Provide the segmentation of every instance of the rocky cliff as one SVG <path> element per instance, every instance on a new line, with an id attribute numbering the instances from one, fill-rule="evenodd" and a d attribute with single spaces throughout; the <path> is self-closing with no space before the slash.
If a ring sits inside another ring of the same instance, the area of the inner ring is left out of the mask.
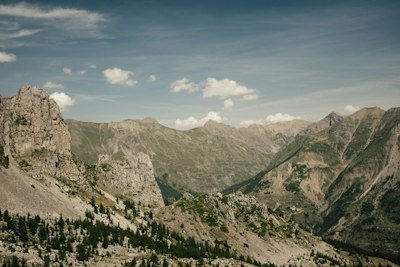
<path id="1" fill-rule="evenodd" d="M 164 204 L 161 192 L 156 182 L 153 170 L 153 166 L 149 156 L 143 153 L 139 153 L 135 156 L 131 156 L 127 159 L 123 160 L 112 160 L 109 155 L 100 155 L 97 165 L 100 173 L 104 176 L 107 182 L 115 191 L 147 206 L 164 206 Z"/>
<path id="2" fill-rule="evenodd" d="M 156 182 L 150 157 L 142 153 L 138 155 L 132 153 L 129 158 L 122 161 L 111 159 L 103 155 L 100 159 L 97 166 L 83 164 L 71 153 L 71 137 L 67 127 L 61 115 L 57 103 L 43 90 L 25 84 L 14 97 L 0 99 L 0 154 L 1 168 L 4 168 L 3 176 L 14 174 L 22 170 L 29 176 L 39 180 L 57 178 L 57 181 L 69 181 L 69 185 L 73 187 L 75 192 L 83 196 L 88 194 L 88 190 L 96 191 L 96 176 L 102 175 L 105 183 L 112 185 L 113 189 L 119 189 L 118 193 L 125 195 L 130 199 L 147 205 L 160 206 L 164 205 L 160 191 Z M 12 170 L 5 171 L 8 164 Z M 92 171 L 97 168 L 97 172 Z"/>
<path id="3" fill-rule="evenodd" d="M 17 164 L 27 172 L 31 176 L 35 178 L 41 178 L 43 174 L 47 174 L 59 177 L 66 177 L 72 180 L 79 180 L 79 172 L 77 167 L 72 160 L 70 135 L 61 115 L 58 106 L 54 100 L 50 99 L 48 94 L 44 91 L 26 84 L 18 92 L 16 96 L 9 98 L 3 98 L 1 102 L 0 129 L 0 143 L 4 146 L 4 150 L 10 157 L 11 163 Z"/>

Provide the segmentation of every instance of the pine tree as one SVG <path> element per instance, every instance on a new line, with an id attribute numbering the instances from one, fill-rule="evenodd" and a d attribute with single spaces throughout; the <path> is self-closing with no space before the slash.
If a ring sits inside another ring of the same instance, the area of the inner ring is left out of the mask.
<path id="1" fill-rule="evenodd" d="M 89 259 L 88 258 L 85 247 L 82 243 L 80 244 L 78 244 L 76 248 L 77 258 L 77 260 L 81 261 L 85 261 Z"/>

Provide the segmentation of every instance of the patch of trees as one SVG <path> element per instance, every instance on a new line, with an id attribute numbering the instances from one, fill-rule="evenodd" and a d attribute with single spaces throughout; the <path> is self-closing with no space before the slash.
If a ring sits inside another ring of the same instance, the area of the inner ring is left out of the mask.
<path id="1" fill-rule="evenodd" d="M 329 238 L 323 238 L 324 241 L 341 250 L 348 251 L 348 252 L 362 255 L 366 256 L 377 257 L 389 260 L 397 264 L 400 264 L 400 251 L 396 253 L 398 254 L 392 253 L 388 253 L 376 250 L 372 251 L 368 250 L 358 247 L 357 246 L 347 242 Z"/>
<path id="2" fill-rule="evenodd" d="M 193 237 L 186 238 L 174 231 L 169 230 L 164 224 L 151 220 L 146 224 L 141 224 L 136 231 L 129 229 L 123 229 L 118 226 L 113 225 L 87 218 L 80 220 L 63 219 L 45 220 L 37 216 L 10 215 L 6 209 L 3 213 L 0 209 L 0 230 L 5 238 L 5 242 L 22 245 L 22 247 L 27 247 L 36 248 L 45 265 L 50 265 L 54 262 L 59 262 L 66 263 L 67 258 L 71 259 L 75 256 L 76 260 L 84 262 L 99 254 L 99 247 L 106 249 L 110 246 L 124 246 L 130 248 L 136 248 L 140 250 L 152 250 L 156 254 L 176 258 L 190 258 L 198 260 L 205 258 L 213 259 L 218 258 L 229 258 L 240 259 L 245 258 L 232 251 L 226 242 L 216 242 L 215 246 L 208 243 L 199 243 Z M 260 263 L 248 257 L 245 261 L 261 267 Z M 56 254 L 56 258 L 49 256 Z"/>

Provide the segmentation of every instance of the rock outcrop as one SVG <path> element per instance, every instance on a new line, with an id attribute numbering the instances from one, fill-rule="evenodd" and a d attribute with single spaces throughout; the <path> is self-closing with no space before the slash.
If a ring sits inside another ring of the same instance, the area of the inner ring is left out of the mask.
<path id="1" fill-rule="evenodd" d="M 54 100 L 50 99 L 49 95 L 43 90 L 25 84 L 19 91 L 16 96 L 9 98 L 4 98 L 1 100 L 0 131 L 0 142 L 4 147 L 5 153 L 11 155 L 10 161 L 27 171 L 29 175 L 35 178 L 41 178 L 43 174 L 47 174 L 59 177 L 67 177 L 73 180 L 79 180 L 79 171 L 72 159 L 71 148 L 70 144 L 71 140 L 70 135 L 61 115 L 58 106 Z"/>
<path id="2" fill-rule="evenodd" d="M 149 156 L 143 153 L 138 153 L 137 156 L 131 156 L 127 159 L 123 160 L 112 160 L 110 156 L 103 154 L 99 156 L 98 167 L 99 172 L 105 176 L 107 181 L 113 189 L 117 190 L 120 193 L 142 203 L 147 206 L 164 206 L 164 204 L 162 196 L 154 175 L 153 166 Z"/>

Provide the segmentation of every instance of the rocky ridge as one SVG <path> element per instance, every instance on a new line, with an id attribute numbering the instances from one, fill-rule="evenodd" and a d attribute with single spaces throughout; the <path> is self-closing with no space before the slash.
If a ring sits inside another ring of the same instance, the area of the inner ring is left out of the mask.
<path id="1" fill-rule="evenodd" d="M 387 111 L 377 108 L 365 108 L 345 118 L 339 117 L 333 120 L 334 124 L 330 124 L 328 119 L 323 123 L 328 127 L 323 130 L 306 135 L 300 135 L 284 149 L 279 152 L 268 168 L 247 182 L 237 186 L 234 190 L 240 190 L 254 195 L 263 202 L 273 207 L 277 206 L 288 216 L 292 216 L 299 222 L 306 226 L 313 225 L 314 229 L 332 238 L 353 244 L 374 253 L 378 248 L 389 258 L 395 258 L 400 248 L 395 236 L 399 233 L 398 217 L 391 215 L 393 211 L 398 209 L 398 203 L 395 199 L 399 194 L 398 189 L 400 182 L 399 170 L 400 162 L 398 155 L 399 147 L 400 108 L 393 108 Z"/>
<path id="2" fill-rule="evenodd" d="M 301 262 L 307 266 L 314 266 L 318 265 L 310 255 L 317 253 L 336 259 L 335 263 L 343 265 L 350 264 L 349 259 L 341 256 L 329 245 L 301 228 L 296 224 L 284 219 L 277 213 L 260 202 L 253 196 L 249 196 L 239 193 L 222 196 L 221 194 L 210 194 L 199 196 L 184 195 L 182 199 L 172 205 L 159 210 L 155 218 L 162 221 L 170 228 L 187 237 L 192 236 L 197 240 L 211 245 L 222 242 L 227 247 L 239 254 L 253 258 L 263 264 L 271 263 L 281 266 Z"/>

